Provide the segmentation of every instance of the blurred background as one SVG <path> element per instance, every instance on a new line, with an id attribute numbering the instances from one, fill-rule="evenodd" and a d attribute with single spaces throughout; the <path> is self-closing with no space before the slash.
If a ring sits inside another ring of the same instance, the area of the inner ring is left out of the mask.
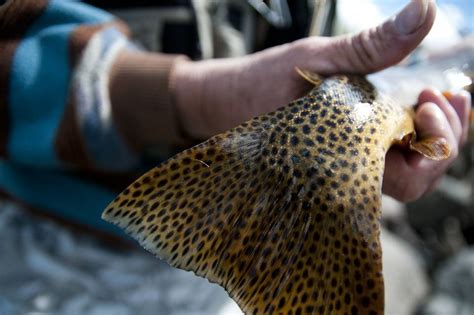
<path id="1" fill-rule="evenodd" d="M 125 238 L 120 241 L 91 233 L 85 228 L 71 227 L 69 223 L 46 218 L 16 203 L 0 199 L 0 314 L 240 314 L 238 307 L 232 302 L 223 289 L 189 273 L 171 268 Z M 267 0 L 177 0 L 173 1 L 141 0 L 118 1 L 106 0 L 90 0 L 85 2 L 109 11 L 127 23 L 132 31 L 132 38 L 137 45 L 151 51 L 186 54 L 195 60 L 239 56 L 308 36 L 331 36 L 358 31 L 378 23 L 399 10 L 407 2 L 399 0 Z M 384 254 L 384 272 L 386 284 L 386 314 L 474 314 L 474 133 L 471 128 L 468 143 L 437 189 L 414 203 L 403 204 L 384 196 L 382 243 Z M 474 76 L 474 2 L 470 0 L 437 0 L 438 12 L 434 28 L 416 52 L 398 66 L 370 76 L 370 80 L 380 89 L 396 97 L 406 104 L 413 104 L 416 96 L 424 87 L 433 86 L 443 90 L 458 90 L 463 88 L 473 92 L 472 80 Z"/>

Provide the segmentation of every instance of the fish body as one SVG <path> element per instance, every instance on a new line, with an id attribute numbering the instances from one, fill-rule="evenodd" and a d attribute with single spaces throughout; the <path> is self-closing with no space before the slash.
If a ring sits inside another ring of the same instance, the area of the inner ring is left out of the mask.
<path id="1" fill-rule="evenodd" d="M 436 159 L 447 158 L 449 151 L 442 139 L 416 139 L 413 120 L 413 110 L 401 106 L 379 94 L 364 77 L 343 75 L 323 78 L 309 72 L 299 70 L 300 74 L 315 86 L 308 94 L 271 113 L 257 117 L 229 131 L 214 137 L 173 157 L 144 175 L 118 196 L 103 213 L 103 218 L 123 228 L 152 253 L 176 267 L 193 272 L 223 286 L 244 312 L 251 314 L 272 313 L 299 314 L 383 314 L 384 296 L 379 224 L 381 199 L 381 188 L 386 152 L 394 143 L 403 143 L 425 155 Z"/>

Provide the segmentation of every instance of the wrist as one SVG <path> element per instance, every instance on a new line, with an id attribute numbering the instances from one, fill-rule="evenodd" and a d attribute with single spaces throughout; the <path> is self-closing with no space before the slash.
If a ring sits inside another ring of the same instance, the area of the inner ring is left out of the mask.
<path id="1" fill-rule="evenodd" d="M 184 61 L 177 64 L 173 70 L 174 92 L 174 96 L 175 102 L 182 126 L 185 133 L 194 138 L 207 138 L 220 132 L 224 131 L 233 125 L 230 121 L 234 115 L 235 106 L 233 105 L 236 94 L 239 94 L 237 87 L 241 85 L 234 83 L 242 78 L 240 73 L 244 64 L 242 60 L 246 58 L 234 58 L 232 59 L 220 59 L 195 62 L 189 61 Z"/>
<path id="2" fill-rule="evenodd" d="M 203 127 L 201 111 L 203 92 L 202 94 L 203 87 L 204 73 L 196 64 L 196 62 L 182 59 L 176 62 L 170 74 L 170 89 L 176 110 L 179 127 L 184 135 L 186 135 L 192 138 L 199 138 L 203 137 L 202 132 L 199 132 Z"/>

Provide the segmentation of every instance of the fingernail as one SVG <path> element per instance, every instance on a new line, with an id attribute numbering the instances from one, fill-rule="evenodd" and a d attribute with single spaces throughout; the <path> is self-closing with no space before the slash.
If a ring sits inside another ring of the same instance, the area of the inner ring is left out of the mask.
<path id="1" fill-rule="evenodd" d="M 446 117 L 443 112 L 435 103 L 428 102 L 420 105 L 420 107 L 417 111 L 415 118 L 415 126 L 417 126 L 417 132 L 422 136 L 443 136 L 443 135 L 449 127 L 449 124 Z"/>
<path id="2" fill-rule="evenodd" d="M 423 23 L 425 19 L 429 4 L 430 0 L 412 0 L 395 16 L 395 26 L 399 33 L 404 35 L 408 35 L 416 31 Z"/>

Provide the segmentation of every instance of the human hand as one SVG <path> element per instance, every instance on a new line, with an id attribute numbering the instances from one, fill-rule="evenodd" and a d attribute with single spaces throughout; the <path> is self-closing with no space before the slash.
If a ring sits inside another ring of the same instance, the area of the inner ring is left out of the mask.
<path id="1" fill-rule="evenodd" d="M 181 118 L 182 125 L 191 136 L 206 138 L 235 126 L 255 116 L 272 111 L 305 94 L 311 87 L 295 72 L 295 67 L 324 75 L 343 73 L 353 73 L 366 74 L 383 69 L 397 63 L 416 47 L 428 33 L 434 21 L 436 7 L 432 1 L 424 0 L 413 0 L 401 13 L 378 26 L 355 35 L 331 38 L 321 37 L 310 37 L 240 58 L 220 59 L 197 62 L 184 61 L 176 64 L 174 71 L 175 99 Z"/>
<path id="2" fill-rule="evenodd" d="M 429 0 L 413 0 L 395 17 L 378 26 L 355 35 L 330 38 L 312 37 L 269 49 L 255 54 L 240 58 L 194 62 L 184 62 L 177 65 L 175 70 L 176 92 L 176 100 L 186 131 L 194 136 L 205 138 L 233 127 L 253 117 L 273 110 L 305 94 L 310 87 L 295 73 L 295 67 L 326 75 L 341 73 L 351 73 L 366 74 L 377 71 L 398 63 L 412 51 L 428 33 L 432 26 L 435 16 L 435 4 Z M 420 105 L 417 111 L 415 120 L 418 133 L 424 136 L 441 136 L 445 137 L 451 149 L 450 159 L 443 161 L 429 161 L 417 153 L 404 154 L 396 149 L 392 149 L 387 156 L 386 171 L 384 178 L 384 192 L 403 201 L 413 200 L 431 188 L 455 158 L 468 128 L 466 121 L 470 102 L 465 95 L 453 95 L 447 99 L 432 91 L 424 91 L 419 98 Z"/>
<path id="3" fill-rule="evenodd" d="M 416 111 L 415 124 L 419 138 L 430 137 L 441 137 L 445 139 L 451 151 L 449 158 L 441 161 L 433 161 L 413 151 L 402 150 L 392 147 L 387 154 L 383 186 L 383 192 L 403 202 L 413 201 L 434 188 L 447 169 L 457 156 L 459 149 L 467 140 L 471 103 L 470 94 L 465 91 L 456 94 L 446 93 L 442 94 L 435 90 L 424 90 L 418 97 L 418 107 Z"/>

